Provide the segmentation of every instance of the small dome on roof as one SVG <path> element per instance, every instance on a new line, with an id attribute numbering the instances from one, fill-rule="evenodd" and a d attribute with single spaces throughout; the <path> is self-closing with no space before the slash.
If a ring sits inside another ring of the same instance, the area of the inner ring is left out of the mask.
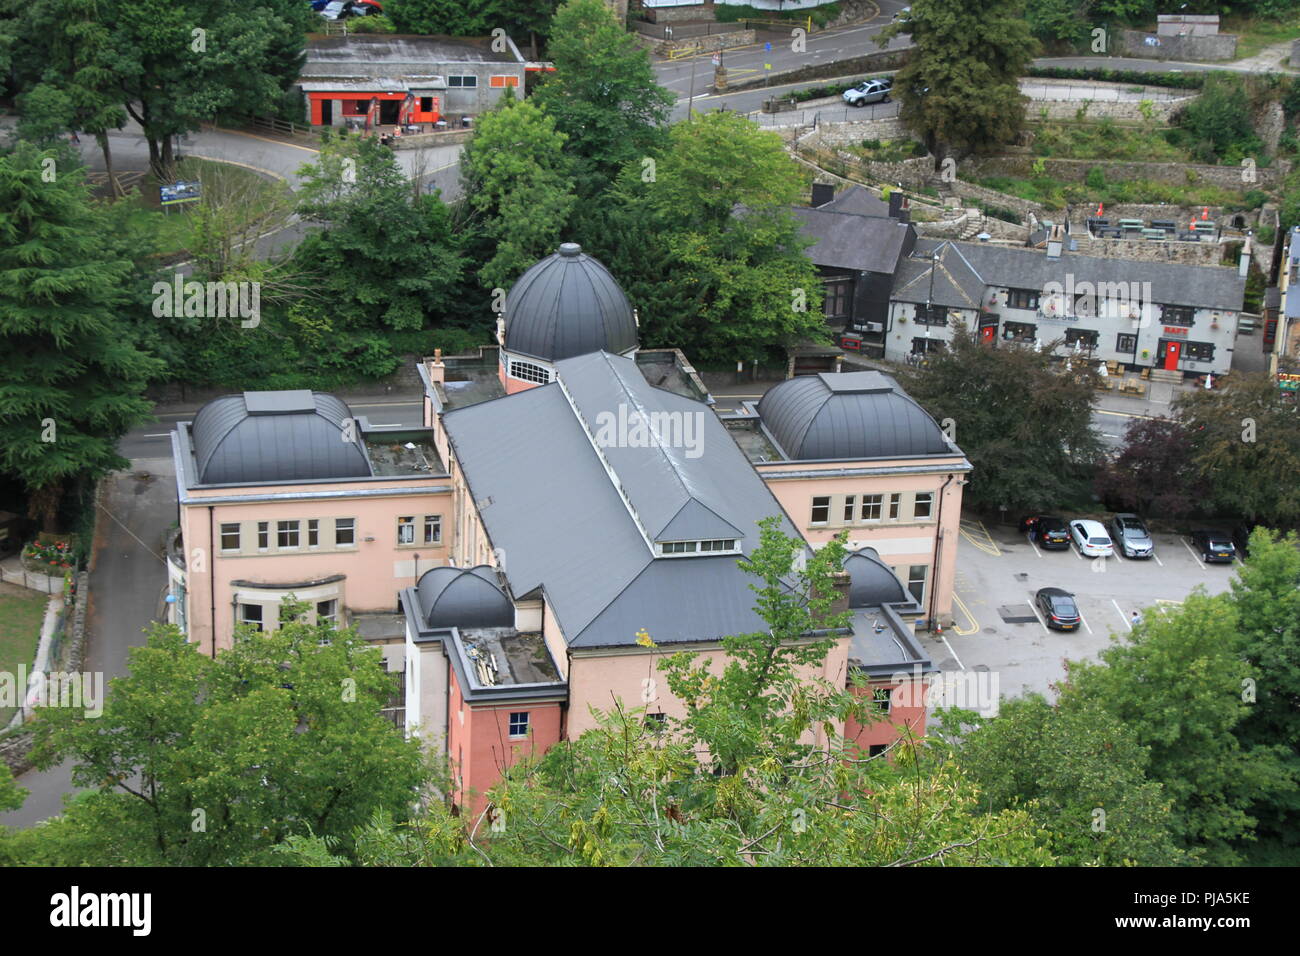
<path id="1" fill-rule="evenodd" d="M 933 454 L 954 453 L 938 424 L 891 377 L 876 371 L 844 373 L 823 373 L 789 379 L 769 389 L 756 407 L 765 426 L 792 460 L 899 458 Z"/>
<path id="2" fill-rule="evenodd" d="M 422 575 L 417 584 L 418 601 L 426 624 L 431 627 L 509 627 L 515 622 L 512 604 L 498 583 L 495 570 L 486 564 L 467 569 L 444 566 L 436 567 Z"/>
<path id="3" fill-rule="evenodd" d="M 556 253 L 541 260 L 527 270 L 513 286 L 505 302 L 505 348 L 509 351 L 551 361 L 602 351 L 621 354 L 638 347 L 636 320 L 632 308 L 619 284 L 601 263 L 583 252 L 577 243 L 563 243 Z"/>
<path id="4" fill-rule="evenodd" d="M 882 561 L 875 549 L 865 547 L 845 555 L 842 568 L 850 575 L 849 608 L 878 607 L 887 604 L 912 602 L 913 598 L 891 568 Z"/>

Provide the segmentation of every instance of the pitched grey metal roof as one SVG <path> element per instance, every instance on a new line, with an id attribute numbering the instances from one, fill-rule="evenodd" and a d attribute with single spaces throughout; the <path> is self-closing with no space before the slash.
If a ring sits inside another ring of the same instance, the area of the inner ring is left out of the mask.
<path id="1" fill-rule="evenodd" d="M 422 575 L 417 585 L 418 600 L 425 624 L 431 627 L 511 627 L 514 622 L 513 606 L 498 584 L 495 571 L 490 567 L 484 565 L 466 569 L 443 566 L 436 567 Z"/>
<path id="2" fill-rule="evenodd" d="M 910 224 L 886 217 L 870 216 L 831 210 L 833 203 L 819 208 L 793 207 L 792 212 L 801 224 L 801 235 L 816 241 L 805 252 L 817 266 L 892 274 L 901 258 L 915 241 L 915 232 Z"/>
<path id="3" fill-rule="evenodd" d="M 845 373 L 823 373 L 786 380 L 768 390 L 756 407 L 766 428 L 790 460 L 866 459 L 892 457 L 900 458 L 937 454 L 959 454 L 948 442 L 934 420 L 890 377 L 877 371 Z"/>
<path id="4" fill-rule="evenodd" d="M 978 309 L 986 284 L 957 245 L 949 241 L 929 242 L 918 241 L 911 254 L 901 261 L 896 272 L 891 298 L 895 301 L 923 304 L 928 301 L 932 304 L 948 308 L 965 309 Z M 931 259 L 936 254 L 938 258 L 938 268 L 934 275 L 933 286 L 930 281 Z"/>
<path id="5" fill-rule="evenodd" d="M 522 60 L 508 44 L 505 50 L 493 50 L 492 38 L 363 34 L 353 34 L 348 36 L 312 37 L 307 40 L 305 65 L 302 69 L 302 76 L 323 75 L 333 76 L 368 75 L 376 72 L 376 66 L 382 74 L 429 74 L 437 71 L 433 67 L 461 63 L 485 63 L 522 64 Z"/>
<path id="6" fill-rule="evenodd" d="M 1065 287 L 1070 275 L 1076 288 L 1082 282 L 1114 284 L 1121 283 L 1150 283 L 1150 297 L 1157 303 L 1236 311 L 1243 307 L 1245 282 L 1232 267 L 1187 265 L 1089 256 L 1064 250 L 1058 259 L 1049 259 L 1043 252 L 1025 248 L 956 241 L 937 243 L 918 242 L 915 251 L 924 252 L 942 245 L 947 246 L 969 267 L 981 286 L 1006 287 L 1041 290 L 1053 282 Z M 924 302 L 928 285 L 928 260 L 916 261 L 915 256 L 899 269 L 905 288 L 896 285 L 893 297 L 900 301 Z M 941 258 L 941 268 L 935 279 L 936 292 L 944 285 L 944 270 L 955 271 L 957 262 L 945 248 Z M 954 271 L 959 286 L 969 295 L 974 283 L 971 279 Z M 964 308 L 950 297 L 941 300 L 936 293 L 935 303 Z"/>
<path id="7" fill-rule="evenodd" d="M 331 394 L 303 391 L 248 392 L 218 398 L 199 409 L 190 428 L 198 483 L 203 484 L 245 483 L 271 481 L 369 477 L 372 473 L 358 427 L 351 441 L 344 441 L 344 421 L 353 418 L 347 404 Z"/>
<path id="8" fill-rule="evenodd" d="M 846 554 L 842 566 L 850 577 L 849 608 L 878 607 L 884 605 L 912 601 L 912 597 L 892 569 L 881 560 L 877 551 L 869 546 Z"/>
<path id="9" fill-rule="evenodd" d="M 505 302 L 505 347 L 510 351 L 553 361 L 604 350 L 621 354 L 637 347 L 637 326 L 632 307 L 616 280 L 599 261 L 583 253 L 577 243 L 563 243 L 557 252 L 530 267 L 513 286 Z"/>
<path id="10" fill-rule="evenodd" d="M 646 524 L 684 535 L 714 536 L 722 521 L 733 528 L 744 554 L 757 546 L 759 519 L 776 514 L 786 534 L 797 534 L 779 504 L 708 406 L 654 388 L 644 381 L 632 360 L 604 353 L 557 363 L 558 381 L 506 397 L 447 412 L 442 420 L 493 547 L 501 550 L 510 591 L 517 596 L 543 589 L 570 647 L 630 645 L 644 626 L 658 642 L 714 639 L 759 628 L 748 577 L 737 569 L 737 555 L 656 558 L 641 527 Z M 649 411 L 702 412 L 700 456 L 661 447 L 606 447 L 596 450 L 597 415 L 626 401 Z"/>
<path id="11" fill-rule="evenodd" d="M 889 217 L 889 203 L 875 196 L 863 186 L 855 184 L 843 190 L 832 200 L 816 208 L 828 211 L 868 216 Z"/>

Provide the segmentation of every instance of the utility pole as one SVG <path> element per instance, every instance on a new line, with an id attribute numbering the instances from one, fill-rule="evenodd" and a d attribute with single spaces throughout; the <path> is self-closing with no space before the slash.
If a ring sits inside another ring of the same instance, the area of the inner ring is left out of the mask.
<path id="1" fill-rule="evenodd" d="M 688 121 L 693 118 L 693 102 L 696 66 L 698 57 L 692 57 L 692 66 L 690 82 L 690 91 L 688 101 Z"/>

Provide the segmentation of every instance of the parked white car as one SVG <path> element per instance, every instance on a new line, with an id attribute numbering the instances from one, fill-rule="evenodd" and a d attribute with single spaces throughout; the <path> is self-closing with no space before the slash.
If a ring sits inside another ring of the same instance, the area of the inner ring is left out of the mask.
<path id="1" fill-rule="evenodd" d="M 1104 526 L 1100 522 L 1086 519 L 1071 521 L 1070 526 L 1071 538 L 1081 554 L 1090 557 L 1110 557 L 1114 552 L 1112 541 Z"/>

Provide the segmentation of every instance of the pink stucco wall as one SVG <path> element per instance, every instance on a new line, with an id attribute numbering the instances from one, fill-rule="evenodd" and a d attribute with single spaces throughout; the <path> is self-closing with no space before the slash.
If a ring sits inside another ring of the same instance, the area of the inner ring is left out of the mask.
<path id="1" fill-rule="evenodd" d="M 398 591 L 415 583 L 417 574 L 445 563 L 452 514 L 450 494 L 400 494 L 400 483 L 366 482 L 366 490 L 393 489 L 393 497 L 278 500 L 270 502 L 214 504 L 211 520 L 202 499 L 231 494 L 230 490 L 190 492 L 199 502 L 182 508 L 181 520 L 187 558 L 187 617 L 190 638 L 207 651 L 212 647 L 212 619 L 215 611 L 217 650 L 229 646 L 234 622 L 232 581 L 241 580 L 268 585 L 297 584 L 342 574 L 340 610 L 397 610 Z M 300 521 L 300 548 L 291 552 L 275 552 L 277 520 Z M 357 483 L 239 489 L 239 494 L 357 490 Z M 220 524 L 243 522 L 243 554 L 221 553 Z M 333 544 L 333 518 L 355 517 L 355 546 L 337 550 Z M 425 514 L 442 515 L 442 544 L 423 544 L 421 520 Z M 397 517 L 409 515 L 417 518 L 415 546 L 397 545 Z M 269 521 L 272 551 L 257 553 L 255 522 Z M 307 547 L 307 520 L 321 520 L 321 545 L 317 550 Z M 215 609 L 209 582 L 216 580 Z M 272 623 L 270 612 L 263 612 L 267 623 Z"/>
<path id="2" fill-rule="evenodd" d="M 914 735 L 920 737 L 925 735 L 927 714 L 925 699 L 928 682 L 923 680 L 905 687 L 886 681 L 874 681 L 863 687 L 852 690 L 856 695 L 870 697 L 875 689 L 887 687 L 892 690 L 890 711 L 879 720 L 864 725 L 851 717 L 845 723 L 845 736 L 865 752 L 873 745 L 890 745 L 903 736 L 904 728 L 909 727 Z"/>
<path id="3" fill-rule="evenodd" d="M 877 549 L 884 561 L 898 570 L 900 579 L 906 584 L 910 565 L 926 565 L 930 588 L 935 589 L 935 615 L 945 623 L 951 620 L 956 557 L 959 535 L 963 474 L 949 471 L 930 460 L 890 461 L 889 466 L 922 465 L 935 468 L 934 474 L 892 474 L 818 478 L 773 478 L 772 472 L 838 470 L 847 466 L 842 462 L 819 464 L 785 462 L 758 464 L 757 469 L 805 538 L 815 546 L 825 543 L 841 530 L 848 529 L 850 547 L 870 546 Z M 882 521 L 845 523 L 838 499 L 845 495 L 874 495 L 882 495 Z M 889 496 L 894 493 L 902 493 L 905 510 L 911 494 L 928 491 L 935 494 L 930 519 L 910 520 L 906 509 L 901 520 L 888 520 Z M 811 524 L 812 499 L 819 496 L 832 497 L 830 520 L 823 525 Z M 934 573 L 936 539 L 940 540 L 937 578 Z M 939 494 L 949 474 L 956 476 L 942 493 L 942 512 Z M 929 593 L 927 589 L 926 616 L 929 612 Z M 959 465 L 960 459 L 953 458 L 950 464 Z"/>

